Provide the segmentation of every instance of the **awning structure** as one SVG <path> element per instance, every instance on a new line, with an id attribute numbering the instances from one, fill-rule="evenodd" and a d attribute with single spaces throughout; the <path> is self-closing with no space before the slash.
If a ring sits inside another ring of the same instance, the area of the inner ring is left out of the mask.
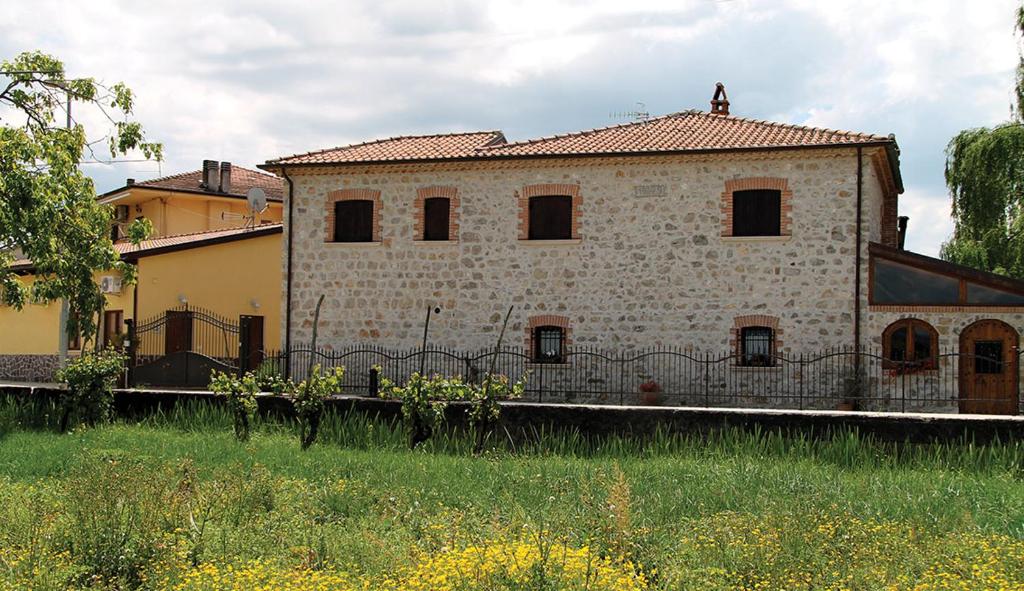
<path id="1" fill-rule="evenodd" d="M 869 305 L 991 307 L 1024 307 L 1024 281 L 978 270 L 939 259 L 872 242 L 869 246 L 870 259 L 869 268 Z"/>

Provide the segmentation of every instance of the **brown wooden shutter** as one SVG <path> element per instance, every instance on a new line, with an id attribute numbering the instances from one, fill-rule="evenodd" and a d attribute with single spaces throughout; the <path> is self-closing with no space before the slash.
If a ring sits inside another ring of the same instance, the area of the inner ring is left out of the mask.
<path id="1" fill-rule="evenodd" d="M 335 202 L 334 207 L 335 216 L 334 237 L 334 242 L 373 242 L 373 200 L 348 200 Z"/>
<path id="2" fill-rule="evenodd" d="M 572 239 L 572 198 L 568 196 L 539 196 L 530 198 L 529 203 L 529 233 L 528 238 L 532 240 L 549 240 Z"/>
<path id="3" fill-rule="evenodd" d="M 778 236 L 781 232 L 781 192 L 776 190 L 748 190 L 733 192 L 733 236 Z"/>
<path id="4" fill-rule="evenodd" d="M 444 241 L 449 239 L 450 200 L 447 198 L 429 198 L 424 201 L 424 240 L 433 240 Z"/>

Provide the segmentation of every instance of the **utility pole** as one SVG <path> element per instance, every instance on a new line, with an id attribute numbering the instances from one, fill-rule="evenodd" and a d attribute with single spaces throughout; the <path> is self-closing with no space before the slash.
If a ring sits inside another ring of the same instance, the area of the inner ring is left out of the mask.
<path id="1" fill-rule="evenodd" d="M 58 353 L 59 361 L 59 367 L 63 368 L 66 364 L 68 354 L 69 342 L 69 336 L 67 327 L 69 316 L 69 306 L 67 298 L 61 298 L 60 307 L 59 334 L 59 349 Z M 72 100 L 70 90 L 67 94 L 66 113 L 67 117 L 66 122 L 66 128 L 70 131 L 72 124 L 71 108 Z"/>

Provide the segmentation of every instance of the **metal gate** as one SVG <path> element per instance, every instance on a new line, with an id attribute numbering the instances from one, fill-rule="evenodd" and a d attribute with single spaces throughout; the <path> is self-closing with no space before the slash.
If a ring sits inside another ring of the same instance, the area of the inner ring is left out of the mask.
<path id="1" fill-rule="evenodd" d="M 243 316 L 234 321 L 201 308 L 190 307 L 186 304 L 130 326 L 129 381 L 132 386 L 154 386 L 196 388 L 207 387 L 212 371 L 237 373 L 258 365 L 262 343 L 263 317 Z"/>

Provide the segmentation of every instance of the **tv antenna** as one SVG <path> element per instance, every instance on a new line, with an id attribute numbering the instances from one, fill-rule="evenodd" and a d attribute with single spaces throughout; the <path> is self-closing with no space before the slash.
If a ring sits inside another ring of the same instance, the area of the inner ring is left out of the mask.
<path id="1" fill-rule="evenodd" d="M 647 111 L 645 103 L 637 101 L 636 104 L 637 108 L 633 111 L 619 112 L 614 112 L 609 114 L 609 118 L 629 118 L 636 122 L 641 122 L 639 123 L 647 122 L 650 118 L 650 113 Z"/>

